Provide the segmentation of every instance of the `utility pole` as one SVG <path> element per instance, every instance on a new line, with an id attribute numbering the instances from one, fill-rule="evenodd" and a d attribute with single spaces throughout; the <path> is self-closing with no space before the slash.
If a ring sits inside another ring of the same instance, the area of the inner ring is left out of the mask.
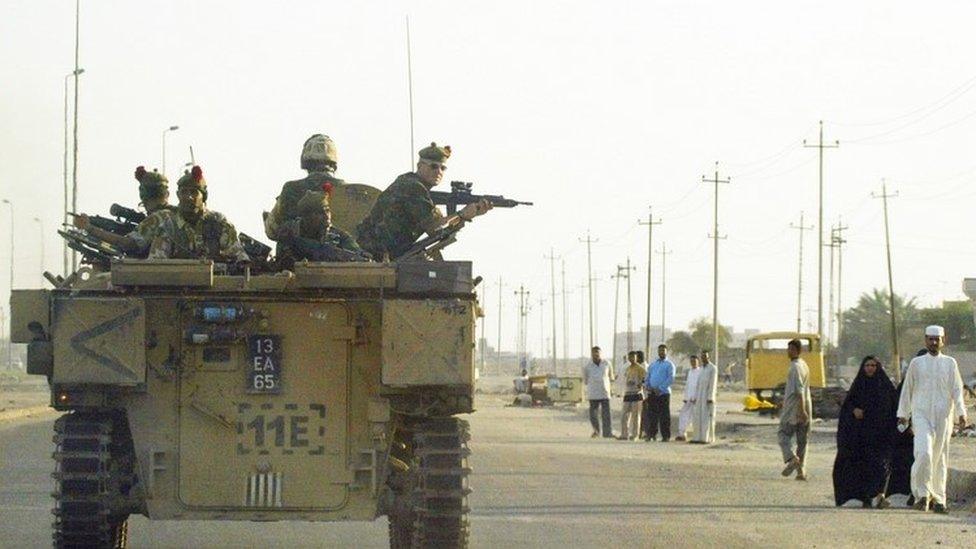
<path id="1" fill-rule="evenodd" d="M 627 281 L 626 295 L 627 303 L 627 334 L 626 338 L 627 352 L 633 350 L 632 329 L 632 306 L 630 288 L 631 271 L 637 269 L 631 266 L 629 257 L 625 265 L 618 265 L 616 274 L 611 277 L 616 280 L 615 291 L 614 313 L 613 330 L 613 350 L 611 354 L 613 358 L 613 364 L 616 365 L 617 339 L 618 330 L 619 304 L 620 279 L 625 278 Z"/>
<path id="2" fill-rule="evenodd" d="M 888 194 L 885 181 L 882 179 L 882 191 L 880 195 L 872 193 L 872 197 L 882 199 L 884 215 L 886 248 L 889 285 L 889 301 L 893 355 L 892 360 L 896 381 L 900 381 L 901 377 L 900 370 L 900 356 L 897 333 L 897 323 L 895 305 L 895 296 L 893 286 L 892 264 L 891 253 L 889 224 L 888 207 L 888 198 L 898 197 L 898 193 Z"/>
<path id="3" fill-rule="evenodd" d="M 611 278 L 615 279 L 615 291 L 613 323 L 612 336 L 612 347 L 610 355 L 610 360 L 612 372 L 616 372 L 617 333 L 618 323 L 617 325 L 619 306 L 619 281 L 621 277 L 621 271 L 624 267 L 617 265 L 617 273 L 611 276 Z"/>
<path id="4" fill-rule="evenodd" d="M 80 19 L 80 0 L 76 0 L 75 42 L 74 93 L 73 134 L 72 179 L 72 211 L 78 212 L 78 206 L 77 202 L 78 196 L 78 114 L 79 90 L 79 82 L 78 75 L 80 74 L 79 59 L 79 41 Z M 77 271 L 77 252 L 72 251 L 72 272 Z"/>
<path id="5" fill-rule="evenodd" d="M 585 282 L 576 287 L 580 290 L 581 307 L 580 312 L 580 356 L 584 358 L 587 356 L 586 341 L 586 331 L 584 323 L 586 306 L 585 303 L 587 293 L 584 290 L 588 289 L 588 284 Z"/>
<path id="6" fill-rule="evenodd" d="M 712 351 L 713 363 L 717 365 L 720 364 L 719 355 L 719 336 L 718 307 L 718 258 L 719 240 L 727 238 L 719 235 L 718 210 L 718 199 L 719 195 L 718 190 L 720 184 L 730 184 L 731 178 L 720 179 L 719 175 L 718 164 L 716 160 L 714 176 L 712 179 L 708 179 L 703 174 L 701 182 L 714 184 L 714 205 L 713 234 L 709 236 L 713 241 L 713 338 L 713 347 Z"/>
<path id="7" fill-rule="evenodd" d="M 551 353 L 552 351 L 551 361 L 553 373 L 556 373 L 557 363 L 557 351 L 556 324 L 557 320 L 556 311 L 555 262 L 557 257 L 551 247 L 549 256 L 547 256 L 550 261 L 551 279 L 551 305 L 552 314 L 551 323 L 552 327 L 551 334 L 552 339 L 551 344 Z"/>
<path id="8" fill-rule="evenodd" d="M 848 241 L 842 237 L 842 232 L 850 228 L 842 224 L 840 219 L 835 229 L 835 235 L 837 250 L 838 267 L 837 288 L 836 318 L 837 320 L 836 343 L 839 344 L 843 328 L 843 315 L 842 298 L 843 300 L 842 285 L 843 246 Z"/>
<path id="9" fill-rule="evenodd" d="M 545 310 L 544 305 L 546 301 L 545 297 L 540 297 L 538 301 L 539 305 L 540 325 L 539 344 L 540 342 L 540 352 L 539 356 L 540 362 L 540 367 L 546 351 L 545 339 L 544 316 Z"/>
<path id="10" fill-rule="evenodd" d="M 587 253 L 587 269 L 589 309 L 589 343 L 590 347 L 594 347 L 594 339 L 593 308 L 594 304 L 593 297 L 593 286 L 592 263 L 591 248 L 592 244 L 598 241 L 591 238 L 588 230 L 585 240 L 580 237 L 579 242 L 586 243 Z"/>
<path id="11" fill-rule="evenodd" d="M 837 247 L 836 240 L 836 225 L 832 225 L 830 231 L 830 236 L 829 243 L 825 244 L 830 250 L 829 265 L 829 282 L 827 336 L 824 342 L 824 348 L 830 347 L 833 341 L 834 329 L 835 294 L 834 290 L 835 286 L 835 251 Z"/>
<path id="12" fill-rule="evenodd" d="M 797 314 L 797 326 L 796 330 L 798 334 L 801 332 L 802 314 L 803 264 L 803 253 L 804 231 L 811 230 L 815 227 L 804 225 L 804 212 L 801 212 L 799 225 L 790 223 L 790 228 L 799 231 L 799 256 L 798 279 Z"/>
<path id="13" fill-rule="evenodd" d="M 651 357 L 650 353 L 651 307 L 652 283 L 652 267 L 653 245 L 653 226 L 662 224 L 663 220 L 654 221 L 650 205 L 649 207 L 648 218 L 646 222 L 638 220 L 638 225 L 646 225 L 648 228 L 648 246 L 647 279 L 647 293 L 645 323 L 645 345 L 644 349 L 645 357 Z"/>
<path id="14" fill-rule="evenodd" d="M 482 375 L 486 375 L 486 349 L 485 326 L 487 322 L 487 318 L 483 309 L 482 310 L 480 325 L 481 329 L 481 334 L 478 345 L 480 352 L 480 371 Z M 485 294 L 482 301 L 486 303 L 487 299 L 487 284 L 485 284 Z"/>
<path id="15" fill-rule="evenodd" d="M 666 264 L 667 256 L 673 253 L 666 248 L 666 242 L 662 242 L 662 250 L 655 253 L 657 253 L 662 256 L 662 294 L 661 317 L 661 342 L 662 344 L 666 343 Z"/>
<path id="16" fill-rule="evenodd" d="M 498 369 L 498 373 L 501 373 L 501 360 L 500 356 L 501 352 L 502 328 L 502 299 L 504 286 L 502 276 L 499 276 L 498 283 L 499 294 L 498 301 L 497 319 L 498 321 L 497 344 L 496 351 L 496 368 Z"/>
<path id="17" fill-rule="evenodd" d="M 824 149 L 829 148 L 839 148 L 839 141 L 835 140 L 833 144 L 824 145 L 823 132 L 823 123 L 821 119 L 819 122 L 819 137 L 818 144 L 808 144 L 804 139 L 803 146 L 807 148 L 817 148 L 819 153 L 819 176 L 818 197 L 819 211 L 817 228 L 818 232 L 818 302 L 817 313 L 818 317 L 817 326 L 817 333 L 823 341 L 823 314 L 822 310 L 823 300 L 823 224 L 824 220 L 823 187 L 823 167 Z"/>
<path id="18" fill-rule="evenodd" d="M 524 285 L 520 285 L 519 290 L 514 293 L 519 297 L 519 317 L 517 343 L 517 366 L 519 373 L 523 367 L 523 363 L 526 346 L 526 326 L 527 304 L 530 293 L 524 289 Z"/>
<path id="19" fill-rule="evenodd" d="M 567 294 L 565 272 L 565 260 L 561 259 L 561 281 L 562 303 L 563 347 L 563 352 L 562 356 L 564 361 L 569 358 L 568 318 L 567 309 Z"/>

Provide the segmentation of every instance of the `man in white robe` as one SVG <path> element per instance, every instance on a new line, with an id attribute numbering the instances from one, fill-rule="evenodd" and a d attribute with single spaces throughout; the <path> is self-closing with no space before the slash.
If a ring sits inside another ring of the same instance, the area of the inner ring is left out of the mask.
<path id="1" fill-rule="evenodd" d="M 678 432 L 675 441 L 683 441 L 687 440 L 687 434 L 692 424 L 692 419 L 694 406 L 697 396 L 697 381 L 701 372 L 697 355 L 689 356 L 690 368 L 687 374 L 683 397 L 683 405 L 679 414 Z"/>
<path id="2" fill-rule="evenodd" d="M 710 362 L 708 351 L 702 350 L 701 355 L 703 363 L 696 384 L 695 400 L 693 412 L 693 426 L 694 434 L 691 443 L 705 444 L 713 442 L 715 438 L 715 404 L 718 381 L 718 372 L 716 366 Z"/>
<path id="3" fill-rule="evenodd" d="M 928 326 L 925 331 L 927 354 L 914 358 L 906 371 L 897 414 L 899 425 L 910 425 L 914 434 L 914 462 L 911 472 L 911 483 L 916 509 L 927 511 L 930 505 L 935 512 L 947 514 L 946 487 L 948 465 L 947 461 L 954 418 L 958 418 L 959 423 L 966 425 L 966 411 L 963 399 L 963 383 L 955 360 L 941 353 L 944 343 L 944 329 L 940 326 Z"/>

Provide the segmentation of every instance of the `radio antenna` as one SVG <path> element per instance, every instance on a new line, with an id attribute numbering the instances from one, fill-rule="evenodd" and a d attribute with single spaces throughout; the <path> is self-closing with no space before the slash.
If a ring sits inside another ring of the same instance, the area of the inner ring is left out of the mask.
<path id="1" fill-rule="evenodd" d="M 406 17 L 406 36 L 408 75 L 409 112 L 410 128 L 410 152 L 408 168 L 413 169 L 414 147 L 414 120 L 413 97 L 412 75 L 411 52 L 410 30 L 409 19 L 409 14 Z"/>

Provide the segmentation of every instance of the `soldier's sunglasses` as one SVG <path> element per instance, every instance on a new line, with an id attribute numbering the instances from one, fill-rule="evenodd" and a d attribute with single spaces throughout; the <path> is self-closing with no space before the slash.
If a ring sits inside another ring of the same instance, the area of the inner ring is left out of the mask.
<path id="1" fill-rule="evenodd" d="M 447 169 L 447 165 L 445 164 L 435 162 L 431 162 L 427 161 L 428 162 L 424 162 L 433 169 L 435 170 L 446 171 Z"/>

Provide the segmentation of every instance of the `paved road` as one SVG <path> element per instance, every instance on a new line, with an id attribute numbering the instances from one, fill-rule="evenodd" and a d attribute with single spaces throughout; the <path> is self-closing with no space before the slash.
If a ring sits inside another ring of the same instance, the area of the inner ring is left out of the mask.
<path id="1" fill-rule="evenodd" d="M 900 509 L 878 511 L 833 507 L 829 476 L 833 453 L 830 433 L 817 434 L 811 456 L 811 482 L 805 483 L 781 479 L 772 426 L 752 425 L 726 431 L 725 438 L 709 448 L 678 444 L 634 443 L 588 439 L 589 428 L 581 411 L 506 408 L 500 396 L 480 399 L 481 410 L 471 417 L 473 437 L 472 547 L 726 546 L 741 547 L 800 545 L 809 547 L 864 546 L 893 547 L 930 545 L 976 547 L 976 520 L 961 509 L 946 517 Z M 51 422 L 53 414 L 38 418 L 0 423 L 0 547 L 49 547 Z M 133 547 L 386 547 L 386 522 L 344 524 L 153 522 L 135 516 L 130 525 Z M 973 453 L 976 443 L 962 443 L 953 451 Z"/>

